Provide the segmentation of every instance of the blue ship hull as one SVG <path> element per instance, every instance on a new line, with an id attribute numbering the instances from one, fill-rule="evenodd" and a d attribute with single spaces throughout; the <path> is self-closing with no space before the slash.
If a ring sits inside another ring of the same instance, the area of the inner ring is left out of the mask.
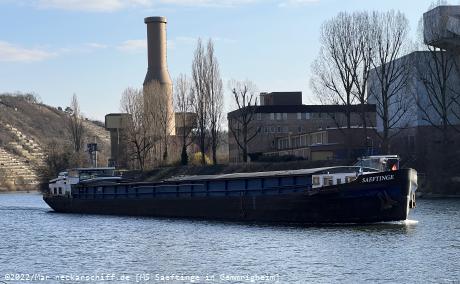
<path id="1" fill-rule="evenodd" d="M 406 220 L 410 209 L 415 206 L 416 178 L 414 182 L 415 171 L 408 169 L 388 172 L 381 172 L 360 176 L 354 182 L 314 189 L 311 185 L 311 176 L 297 176 L 257 177 L 253 176 L 236 178 L 178 180 L 152 184 L 146 183 L 90 184 L 80 185 L 73 189 L 71 197 L 43 195 L 46 203 L 57 212 L 125 215 L 236 221 L 312 224 L 319 223 L 363 223 Z"/>

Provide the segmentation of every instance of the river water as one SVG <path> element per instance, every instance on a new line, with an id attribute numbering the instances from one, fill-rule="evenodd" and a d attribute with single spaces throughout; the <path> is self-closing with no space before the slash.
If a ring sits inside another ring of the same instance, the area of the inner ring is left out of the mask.
<path id="1" fill-rule="evenodd" d="M 42 200 L 40 194 L 0 194 L 0 283 L 216 283 L 364 283 L 460 283 L 460 199 L 442 200 L 418 200 L 417 208 L 411 212 L 411 221 L 354 226 L 300 227 L 146 218 L 65 214 L 53 213 Z"/>

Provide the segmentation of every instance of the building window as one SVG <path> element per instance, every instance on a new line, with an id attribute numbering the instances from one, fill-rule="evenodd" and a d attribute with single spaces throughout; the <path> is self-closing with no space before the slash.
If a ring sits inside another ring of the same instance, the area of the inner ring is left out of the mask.
<path id="1" fill-rule="evenodd" d="M 290 132 L 289 131 L 289 128 L 286 126 L 283 127 L 283 132 L 286 133 Z"/>
<path id="2" fill-rule="evenodd" d="M 57 188 L 55 188 L 53 190 L 55 196 L 57 193 Z"/>
<path id="3" fill-rule="evenodd" d="M 283 113 L 283 120 L 287 120 L 287 113 Z"/>
<path id="4" fill-rule="evenodd" d="M 341 184 L 342 183 L 342 179 L 341 178 L 337 178 L 337 184 Z"/>
<path id="5" fill-rule="evenodd" d="M 268 127 L 265 127 L 265 133 L 268 133 L 269 131 Z"/>
<path id="6" fill-rule="evenodd" d="M 58 188 L 59 194 L 62 194 L 62 188 L 60 187 Z"/>
<path id="7" fill-rule="evenodd" d="M 302 113 L 297 113 L 297 119 L 300 120 L 302 119 Z"/>
<path id="8" fill-rule="evenodd" d="M 279 133 L 281 133 L 281 126 L 278 126 L 277 131 Z"/>
<path id="9" fill-rule="evenodd" d="M 305 113 L 305 117 L 306 119 L 310 119 L 310 113 L 306 112 L 308 113 Z"/>
<path id="10" fill-rule="evenodd" d="M 257 120 L 262 120 L 262 116 L 261 113 L 257 113 Z"/>
<path id="11" fill-rule="evenodd" d="M 292 148 L 297 148 L 296 138 L 292 138 L 291 142 Z"/>
<path id="12" fill-rule="evenodd" d="M 281 120 L 282 116 L 281 113 L 276 113 L 276 118 L 277 120 Z"/>
<path id="13" fill-rule="evenodd" d="M 302 127 L 300 126 L 298 126 L 298 133 L 301 133 L 302 131 Z"/>
<path id="14" fill-rule="evenodd" d="M 274 113 L 270 113 L 270 120 L 274 120 L 275 118 L 275 114 Z"/>
<path id="15" fill-rule="evenodd" d="M 319 119 L 323 116 L 322 115 L 321 113 L 312 113 L 310 116 L 311 118 L 315 119 Z"/>

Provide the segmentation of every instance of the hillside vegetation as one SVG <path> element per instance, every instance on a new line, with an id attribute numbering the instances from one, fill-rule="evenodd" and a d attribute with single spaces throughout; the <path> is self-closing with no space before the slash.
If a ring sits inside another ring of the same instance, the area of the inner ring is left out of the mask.
<path id="1" fill-rule="evenodd" d="M 0 190 L 24 190 L 35 189 L 55 172 L 46 172 L 47 164 L 51 162 L 49 152 L 60 154 L 58 150 L 67 148 L 70 144 L 66 126 L 68 113 L 59 108 L 54 107 L 43 104 L 32 94 L 0 94 Z M 101 122 L 95 122 L 85 119 L 84 124 L 86 132 L 86 142 L 94 142 L 95 137 L 100 149 L 98 161 L 102 165 L 106 164 L 109 151 L 109 134 L 103 127 Z M 82 160 L 86 159 L 87 153 L 81 153 Z"/>

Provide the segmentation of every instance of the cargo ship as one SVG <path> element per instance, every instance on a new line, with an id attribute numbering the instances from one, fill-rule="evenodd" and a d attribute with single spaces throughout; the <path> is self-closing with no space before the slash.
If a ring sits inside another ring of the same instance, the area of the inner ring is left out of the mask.
<path id="1" fill-rule="evenodd" d="M 173 177 L 160 182 L 137 182 L 127 181 L 114 174 L 115 168 L 82 168 L 60 173 L 58 178 L 50 181 L 49 191 L 44 194 L 43 199 L 55 212 L 144 216 L 172 218 L 185 218 L 249 222 L 313 224 L 326 223 L 367 223 L 387 221 L 398 221 L 407 219 L 410 209 L 415 208 L 415 192 L 417 188 L 417 172 L 413 169 L 400 169 L 398 156 L 371 156 L 360 159 L 355 165 L 297 170 Z"/>

